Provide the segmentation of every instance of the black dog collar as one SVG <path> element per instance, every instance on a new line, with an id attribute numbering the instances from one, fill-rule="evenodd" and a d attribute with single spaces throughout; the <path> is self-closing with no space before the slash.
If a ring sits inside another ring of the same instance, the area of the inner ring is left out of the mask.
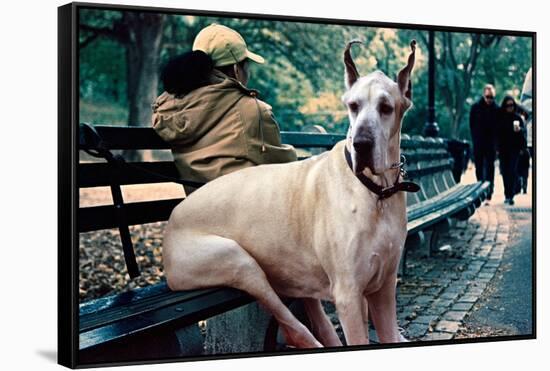
<path id="1" fill-rule="evenodd" d="M 390 197 L 396 193 L 401 191 L 408 192 L 416 192 L 420 190 L 420 186 L 413 182 L 399 182 L 399 176 L 405 173 L 404 168 L 405 161 L 404 156 L 402 156 L 403 160 L 393 168 L 398 168 L 396 180 L 393 186 L 385 187 L 377 184 L 368 177 L 362 173 L 354 173 L 354 174 L 367 188 L 378 196 L 379 200 L 382 200 Z M 345 145 L 344 148 L 345 158 L 349 167 L 353 172 L 353 168 L 350 154 Z"/>

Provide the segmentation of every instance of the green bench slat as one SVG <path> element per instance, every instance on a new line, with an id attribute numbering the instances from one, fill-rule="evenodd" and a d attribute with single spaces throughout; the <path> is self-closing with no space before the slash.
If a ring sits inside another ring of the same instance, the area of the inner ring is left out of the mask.
<path id="1" fill-rule="evenodd" d="M 481 186 L 481 182 L 468 185 L 456 185 L 448 190 L 436 196 L 407 207 L 408 220 L 417 219 L 430 212 L 431 209 L 437 210 L 436 209 L 445 207 L 456 201 L 464 198 Z"/>
<path id="2" fill-rule="evenodd" d="M 131 127 L 102 125 L 92 125 L 107 145 L 109 149 L 133 149 L 137 150 L 150 149 L 170 149 L 170 145 L 157 135 L 157 133 L 150 127 Z M 80 138 L 79 149 L 89 149 L 88 142 L 85 131 L 81 129 L 80 132 Z"/>
<path id="3" fill-rule="evenodd" d="M 443 164 L 433 165 L 429 166 L 419 169 L 407 169 L 408 179 L 415 180 L 425 175 L 436 174 L 434 173 L 443 172 L 446 170 L 452 170 L 453 163 L 450 159 L 449 161 Z"/>
<path id="4" fill-rule="evenodd" d="M 157 162 L 135 162 L 130 164 L 137 166 L 145 171 L 133 169 L 125 165 L 120 166 L 116 172 L 118 182 L 122 185 L 137 184 L 158 183 L 163 181 L 159 177 L 147 172 L 157 173 L 163 176 L 179 179 L 179 174 L 173 161 L 159 161 Z M 105 162 L 100 162 L 96 163 L 80 163 L 78 169 L 78 187 L 85 188 L 103 186 L 109 186 L 111 179 L 111 165 Z"/>
<path id="5" fill-rule="evenodd" d="M 413 206 L 420 206 L 407 213 L 409 220 L 407 225 L 408 233 L 412 234 L 429 227 L 444 219 L 451 217 L 474 204 L 475 200 L 481 198 L 488 189 L 489 186 L 487 182 L 483 183 L 479 182 L 468 186 L 455 186 L 449 194 L 443 200 L 434 202 L 429 200 L 424 201 Z"/>
<path id="6" fill-rule="evenodd" d="M 281 139 L 282 143 L 286 143 L 292 145 L 296 147 L 320 147 L 329 149 L 333 147 L 338 142 L 345 139 L 345 135 L 341 134 L 330 134 L 314 133 L 292 132 L 287 132 L 283 131 L 281 134 Z"/>
<path id="7" fill-rule="evenodd" d="M 154 130 L 150 127 L 131 127 L 100 125 L 93 125 L 98 133 L 112 150 L 123 149 L 133 149 L 137 150 L 152 149 L 171 149 L 170 145 L 162 140 Z M 297 147 L 317 147 L 330 148 L 345 138 L 345 134 L 332 134 L 310 133 L 282 131 L 281 136 L 282 142 L 290 144 Z M 87 140 L 86 135 L 80 135 L 80 149 L 88 149 Z"/>
<path id="8" fill-rule="evenodd" d="M 168 182 L 170 181 L 161 179 L 153 173 L 172 178 L 180 178 L 177 169 L 173 161 L 160 161 L 158 162 L 142 162 L 130 163 L 134 166 L 137 166 L 144 171 L 124 165 L 117 169 L 116 173 L 119 184 L 123 185 Z M 96 163 L 80 163 L 78 169 L 78 184 L 80 188 L 86 188 L 104 186 L 109 186 L 111 181 L 111 165 L 105 162 L 98 162 Z M 418 178 L 424 175 L 432 174 L 450 169 L 452 169 L 452 161 L 448 161 L 447 163 L 443 164 L 427 166 L 421 169 L 411 168 L 407 169 L 409 179 L 413 179 Z"/>
<path id="9" fill-rule="evenodd" d="M 184 199 L 182 197 L 177 199 L 172 199 L 152 201 L 125 203 L 126 217 L 129 225 L 143 224 L 167 220 L 174 207 Z M 83 207 L 79 208 L 77 218 L 79 232 L 85 232 L 97 230 L 115 228 L 119 226 L 116 217 L 116 208 L 112 205 L 102 205 L 104 206 Z"/>
<path id="10" fill-rule="evenodd" d="M 173 326 L 182 327 L 190 325 L 198 321 L 233 309 L 254 301 L 249 295 L 239 290 L 231 288 L 214 288 L 216 289 L 201 290 L 179 293 L 172 293 L 166 296 L 165 300 L 157 303 L 134 303 L 122 309 L 121 313 L 127 313 L 128 315 L 120 315 L 116 321 L 108 317 L 112 313 L 108 311 L 98 314 L 98 318 L 93 320 L 96 326 L 80 329 L 79 340 L 79 349 L 82 350 L 101 345 L 129 336 L 165 326 Z M 136 315 L 131 315 L 132 310 L 141 306 Z M 100 324 L 103 319 L 105 324 Z"/>

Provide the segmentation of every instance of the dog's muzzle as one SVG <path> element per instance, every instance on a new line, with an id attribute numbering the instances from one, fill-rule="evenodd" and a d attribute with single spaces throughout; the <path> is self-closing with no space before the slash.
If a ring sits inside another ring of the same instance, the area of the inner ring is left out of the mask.
<path id="1" fill-rule="evenodd" d="M 357 137 L 353 139 L 353 146 L 356 152 L 362 155 L 371 153 L 374 147 L 374 138 L 367 136 L 360 136 L 362 137 Z"/>
<path id="2" fill-rule="evenodd" d="M 373 137 L 369 136 L 362 135 L 354 138 L 352 144 L 354 150 L 356 154 L 355 159 L 355 167 L 354 172 L 358 173 L 366 167 L 370 169 L 374 174 L 375 172 L 374 149 L 375 145 L 375 141 Z"/>
<path id="3" fill-rule="evenodd" d="M 420 190 L 420 186 L 413 182 L 400 182 L 398 178 L 402 175 L 405 175 L 404 164 L 405 166 L 405 159 L 402 154 L 402 159 L 397 166 L 392 166 L 392 169 L 398 169 L 395 182 L 392 186 L 384 187 L 376 183 L 361 172 L 357 173 L 353 170 L 351 155 L 345 145 L 344 147 L 344 154 L 348 166 L 354 174 L 367 188 L 378 196 L 379 200 L 383 200 L 392 196 L 396 193 L 401 191 L 408 192 L 417 192 Z"/>

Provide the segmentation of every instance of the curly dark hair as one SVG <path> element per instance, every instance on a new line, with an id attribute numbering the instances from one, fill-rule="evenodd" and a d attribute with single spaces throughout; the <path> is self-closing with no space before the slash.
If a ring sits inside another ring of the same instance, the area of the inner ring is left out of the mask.
<path id="1" fill-rule="evenodd" d="M 210 56 L 203 52 L 198 50 L 184 53 L 169 60 L 163 68 L 161 72 L 161 79 L 165 91 L 178 97 L 183 96 L 196 89 L 207 84 L 208 77 L 213 68 L 213 62 Z"/>

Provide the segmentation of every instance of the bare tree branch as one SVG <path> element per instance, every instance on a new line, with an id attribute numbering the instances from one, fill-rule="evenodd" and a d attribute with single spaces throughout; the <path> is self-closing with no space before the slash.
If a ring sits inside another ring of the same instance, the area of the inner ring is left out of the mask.
<path id="1" fill-rule="evenodd" d="M 479 48 L 480 40 L 481 35 L 477 34 L 472 34 L 472 44 L 470 48 L 470 53 L 464 69 L 464 78 L 469 78 L 473 72 L 480 52 Z"/>

